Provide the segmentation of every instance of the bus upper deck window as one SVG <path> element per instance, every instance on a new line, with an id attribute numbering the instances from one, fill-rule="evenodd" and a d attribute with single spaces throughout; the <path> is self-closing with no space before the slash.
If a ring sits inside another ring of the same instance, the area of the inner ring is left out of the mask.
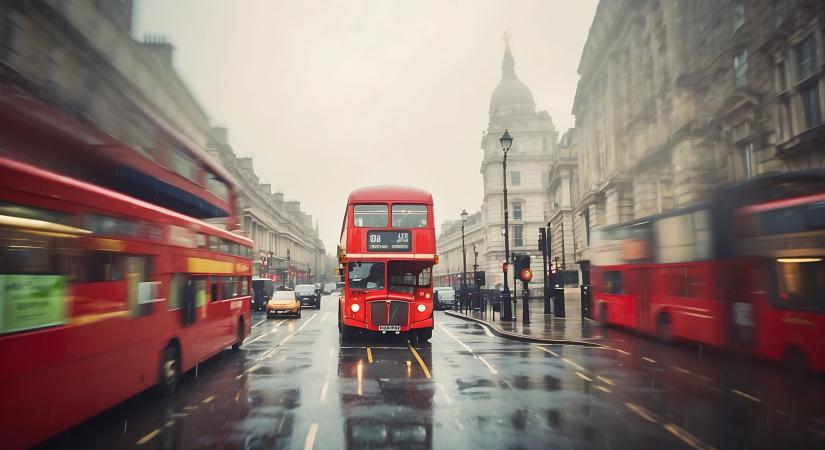
<path id="1" fill-rule="evenodd" d="M 427 205 L 403 204 L 396 204 L 392 206 L 392 225 L 396 228 L 422 228 L 427 226 Z"/>
<path id="2" fill-rule="evenodd" d="M 388 209 L 387 205 L 381 204 L 367 204 L 363 205 L 354 205 L 354 225 L 357 227 L 386 227 L 388 222 Z"/>

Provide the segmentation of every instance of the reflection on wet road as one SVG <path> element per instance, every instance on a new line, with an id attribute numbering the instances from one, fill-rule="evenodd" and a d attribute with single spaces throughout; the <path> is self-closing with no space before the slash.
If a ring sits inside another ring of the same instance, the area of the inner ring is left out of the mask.
<path id="1" fill-rule="evenodd" d="M 324 297 L 321 310 L 304 310 L 302 319 L 269 319 L 256 315 L 253 331 L 240 353 L 227 351 L 189 373 L 179 393 L 168 399 L 147 392 L 47 442 L 42 448 L 248 449 L 475 448 L 825 448 L 825 381 L 816 377 L 794 377 L 775 367 L 757 362 L 736 360 L 689 346 L 667 346 L 615 330 L 603 330 L 612 347 L 542 346 L 508 341 L 490 336 L 482 327 L 439 314 L 431 343 L 413 344 L 395 335 L 338 343 L 335 296 Z"/>

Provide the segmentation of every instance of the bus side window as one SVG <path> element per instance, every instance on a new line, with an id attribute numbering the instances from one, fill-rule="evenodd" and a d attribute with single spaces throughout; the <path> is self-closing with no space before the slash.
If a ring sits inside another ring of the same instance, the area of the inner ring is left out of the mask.
<path id="1" fill-rule="evenodd" d="M 211 277 L 209 281 L 210 283 L 210 301 L 213 302 L 220 300 L 219 290 L 218 279 L 217 277 Z"/>
<path id="2" fill-rule="evenodd" d="M 180 288 L 180 296 L 182 300 L 182 321 L 184 326 L 188 326 L 192 324 L 196 321 L 196 317 L 197 289 L 196 280 L 192 278 L 186 278 L 183 282 Z"/>
<path id="3" fill-rule="evenodd" d="M 182 274 L 173 274 L 170 278 L 167 290 L 167 302 L 169 310 L 177 309 L 182 307 L 182 301 L 184 294 L 182 287 L 181 289 L 182 279 Z"/>

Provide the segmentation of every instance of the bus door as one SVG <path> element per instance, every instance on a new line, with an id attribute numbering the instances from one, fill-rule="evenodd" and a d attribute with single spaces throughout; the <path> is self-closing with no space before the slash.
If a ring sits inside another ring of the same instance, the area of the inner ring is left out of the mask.
<path id="1" fill-rule="evenodd" d="M 637 325 L 638 329 L 649 333 L 652 329 L 650 321 L 650 306 L 651 286 L 650 269 L 634 269 L 630 271 L 631 273 L 632 292 L 635 298 Z"/>

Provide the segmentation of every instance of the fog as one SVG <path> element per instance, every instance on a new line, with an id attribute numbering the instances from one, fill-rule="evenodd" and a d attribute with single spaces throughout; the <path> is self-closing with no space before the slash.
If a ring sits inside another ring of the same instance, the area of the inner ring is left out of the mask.
<path id="1" fill-rule="evenodd" d="M 560 132 L 574 125 L 571 108 L 578 76 L 575 69 L 595 10 L 596 1 L 368 1 L 332 0 L 321 2 L 182 0 L 141 0 L 136 3 L 136 37 L 149 33 L 166 35 L 176 47 L 174 65 L 216 125 L 228 126 L 230 142 L 239 156 L 253 155 L 258 176 L 291 199 L 300 200 L 302 209 L 317 218 L 327 251 L 335 251 L 346 197 L 352 189 L 367 185 L 390 183 L 415 186 L 432 191 L 436 204 L 436 222 L 456 218 L 461 210 L 476 211 L 482 202 L 480 137 L 487 125 L 490 94 L 498 82 L 504 45 L 502 37 L 508 30 L 518 76 L 532 90 L 539 110 L 548 110 Z"/>

